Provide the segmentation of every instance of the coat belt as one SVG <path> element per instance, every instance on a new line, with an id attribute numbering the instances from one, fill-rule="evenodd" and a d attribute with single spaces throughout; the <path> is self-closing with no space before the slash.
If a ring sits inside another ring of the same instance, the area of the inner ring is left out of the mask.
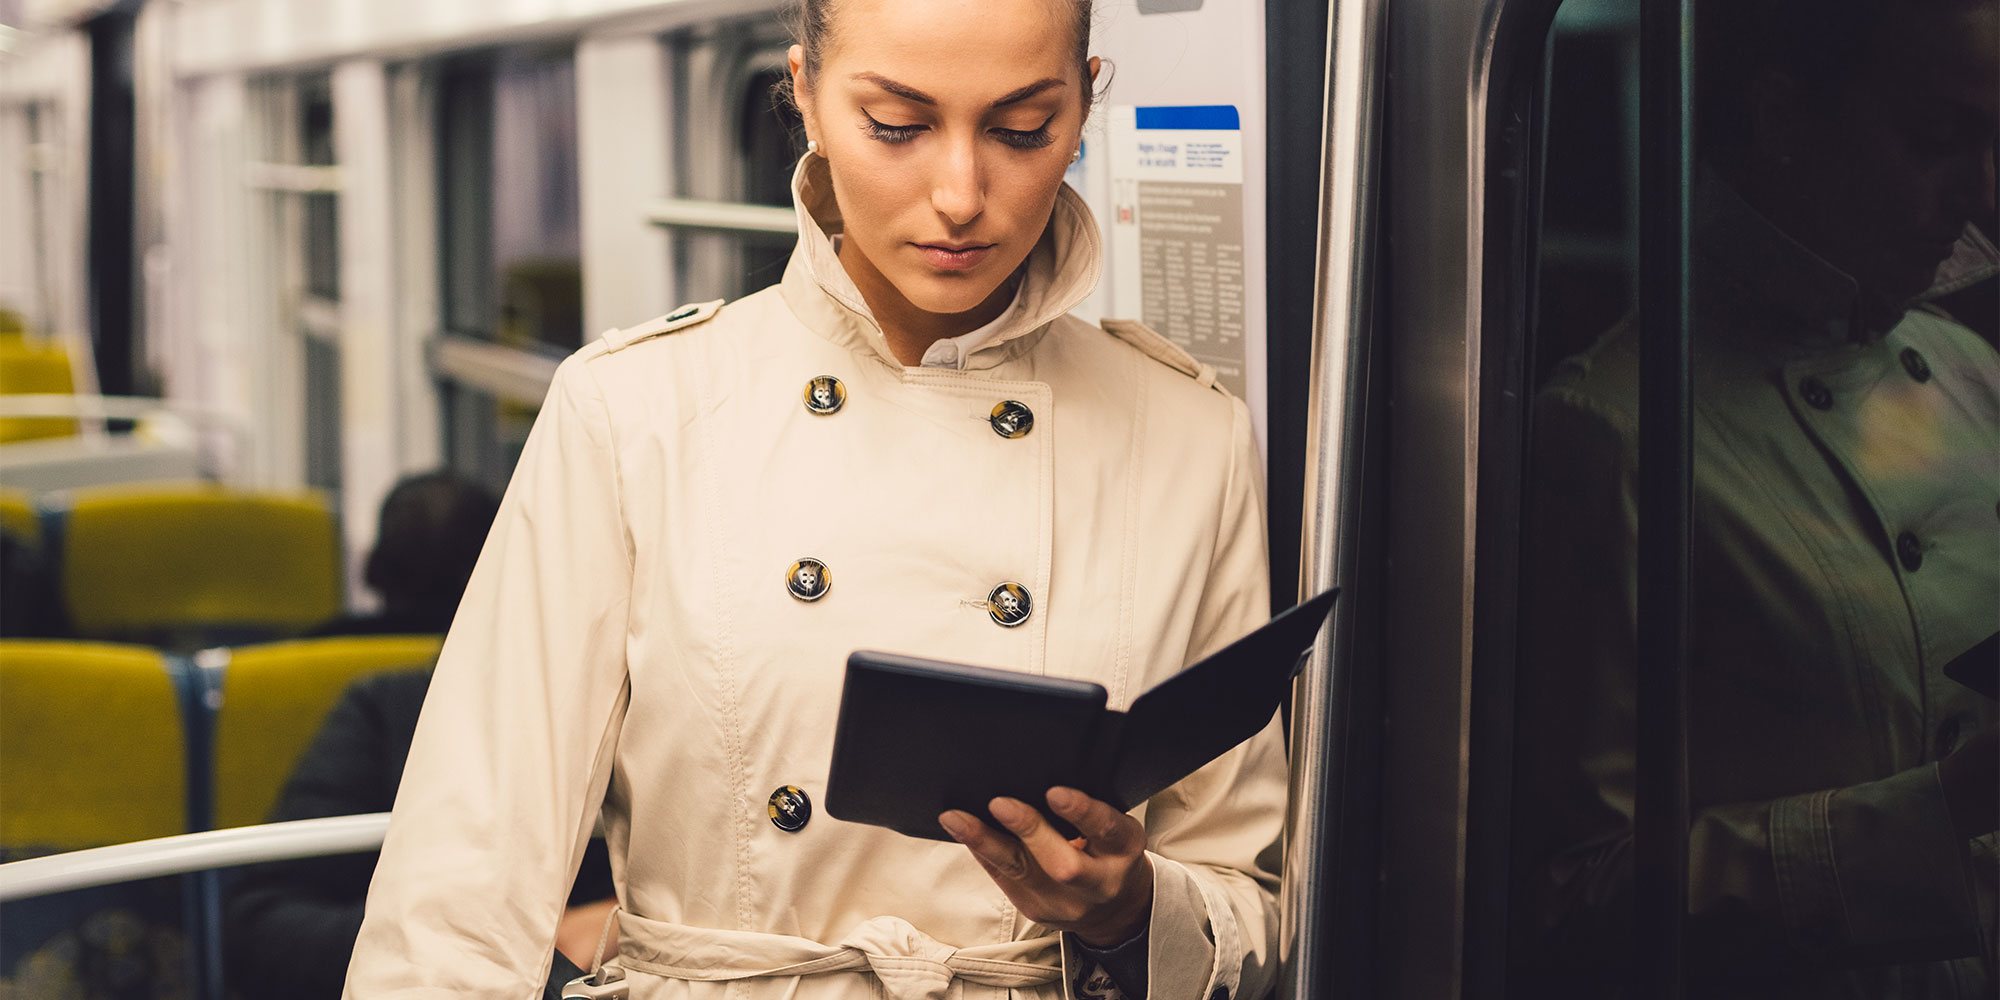
<path id="1" fill-rule="evenodd" d="M 805 976 L 837 972 L 872 971 L 891 1000 L 946 1000 L 953 978 L 984 986 L 1012 989 L 1039 987 L 1061 978 L 1061 963 L 1047 964 L 1050 953 L 1061 954 L 1057 935 L 957 949 L 938 941 L 897 916 L 878 916 L 863 922 L 835 944 L 825 944 L 805 938 L 767 933 L 707 929 L 673 924 L 620 911 L 620 964 L 626 969 L 677 979 L 710 982 L 756 978 Z"/>

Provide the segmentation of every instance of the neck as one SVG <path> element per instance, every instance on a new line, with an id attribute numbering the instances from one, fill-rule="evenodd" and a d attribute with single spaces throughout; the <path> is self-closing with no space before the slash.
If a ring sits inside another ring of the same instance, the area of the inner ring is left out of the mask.
<path id="1" fill-rule="evenodd" d="M 912 303 L 847 241 L 842 241 L 839 256 L 842 266 L 861 293 L 896 359 L 907 368 L 917 366 L 933 343 L 968 333 L 997 319 L 1011 302 L 1021 278 L 1018 271 L 1003 282 L 974 308 L 959 313 L 938 313 L 924 310 Z"/>

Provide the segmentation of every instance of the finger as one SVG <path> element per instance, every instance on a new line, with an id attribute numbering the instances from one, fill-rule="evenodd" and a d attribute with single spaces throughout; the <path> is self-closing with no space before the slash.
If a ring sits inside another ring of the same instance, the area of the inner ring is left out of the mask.
<path id="1" fill-rule="evenodd" d="M 1083 873 L 1087 857 L 1051 826 L 1036 809 L 1018 800 L 1003 797 L 993 799 L 989 804 L 989 811 L 1006 829 L 1016 837 L 1037 866 L 1049 877 L 1059 882 L 1071 882 Z"/>
<path id="2" fill-rule="evenodd" d="M 1075 826 L 1087 840 L 1086 850 L 1094 856 L 1123 856 L 1137 853 L 1144 849 L 1145 837 L 1143 825 L 1129 815 L 1076 789 L 1059 786 L 1048 790 L 1047 799 L 1052 810 Z"/>
<path id="3" fill-rule="evenodd" d="M 976 860 L 995 878 L 1019 881 L 1026 879 L 1030 873 L 1029 853 L 1017 839 L 1002 832 L 994 830 L 972 814 L 959 810 L 951 810 L 939 815 L 940 825 L 956 840 L 970 850 Z"/>

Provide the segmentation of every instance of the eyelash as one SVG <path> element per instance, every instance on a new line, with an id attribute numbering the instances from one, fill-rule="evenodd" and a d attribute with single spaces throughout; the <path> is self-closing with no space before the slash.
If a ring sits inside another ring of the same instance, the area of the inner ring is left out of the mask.
<path id="1" fill-rule="evenodd" d="M 875 119 L 864 111 L 865 123 L 862 128 L 871 139 L 893 145 L 911 141 L 928 128 L 923 125 L 887 125 Z M 1033 130 L 991 129 L 993 136 L 1003 143 L 1018 149 L 1033 150 L 1045 148 L 1053 142 L 1053 137 L 1048 127 L 1049 122 L 1045 121 L 1043 125 Z"/>

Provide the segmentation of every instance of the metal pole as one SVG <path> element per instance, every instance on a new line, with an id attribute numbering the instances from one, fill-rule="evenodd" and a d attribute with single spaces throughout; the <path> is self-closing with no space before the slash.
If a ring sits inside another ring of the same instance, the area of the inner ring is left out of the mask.
<path id="1" fill-rule="evenodd" d="M 1353 582 L 1367 380 L 1379 124 L 1384 19 L 1382 0 L 1336 0 L 1329 16 L 1308 434 L 1301 597 Z M 1291 778 L 1282 904 L 1281 997 L 1296 1000 L 1334 996 L 1337 971 L 1319 889 L 1336 884 L 1332 873 L 1344 824 L 1374 819 L 1343 816 L 1341 790 L 1346 772 L 1341 725 L 1354 678 L 1345 652 L 1351 647 L 1354 601 L 1351 589 L 1337 605 L 1331 627 L 1322 634 L 1294 690 L 1290 756 Z"/>
<path id="2" fill-rule="evenodd" d="M 1675 1000 L 1682 995 L 1683 925 L 1686 911 L 1689 816 L 1686 759 L 1686 669 L 1689 650 L 1689 557 L 1691 457 L 1689 347 L 1689 207 L 1691 143 L 1691 0 L 1642 0 L 1640 12 L 1640 317 L 1642 338 L 1636 709 L 1635 874 L 1632 975 L 1634 997 Z"/>

